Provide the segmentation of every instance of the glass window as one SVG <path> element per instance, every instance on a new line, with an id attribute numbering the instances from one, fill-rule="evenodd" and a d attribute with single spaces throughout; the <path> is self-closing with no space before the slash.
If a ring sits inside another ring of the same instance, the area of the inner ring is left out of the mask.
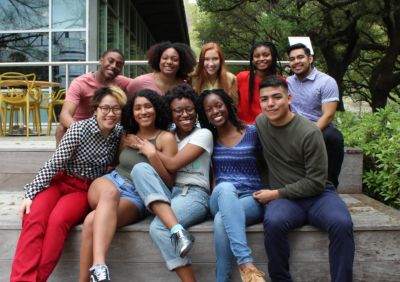
<path id="1" fill-rule="evenodd" d="M 107 36 L 106 32 L 107 28 L 107 19 L 106 21 L 107 15 L 107 8 L 106 4 L 102 3 L 100 4 L 99 15 L 99 34 L 98 32 L 99 40 L 99 54 L 101 54 L 106 51 L 107 47 Z"/>
<path id="2" fill-rule="evenodd" d="M 48 29 L 48 19 L 49 13 L 48 0 L 28 0 L 20 1 L 8 0 L 6 1 L 1 1 L 0 18 L 0 25 L 2 30 L 18 30 L 41 29 Z"/>
<path id="3" fill-rule="evenodd" d="M 116 0 L 108 0 L 107 2 L 110 7 L 112 8 L 114 12 L 118 12 L 118 2 L 120 1 Z"/>
<path id="4" fill-rule="evenodd" d="M 85 61 L 86 39 L 85 40 L 86 32 L 71 32 L 65 31 L 63 32 L 54 32 L 52 42 L 53 42 L 52 57 L 52 61 Z"/>
<path id="5" fill-rule="evenodd" d="M 52 41 L 53 43 L 52 61 L 86 61 L 85 53 L 86 47 L 85 32 L 69 32 L 54 32 Z M 65 66 L 59 67 L 53 67 L 53 72 L 54 78 L 62 84 L 62 87 L 65 87 L 66 71 Z M 86 72 L 85 71 L 85 65 L 79 66 L 74 65 L 69 67 L 69 83 L 76 77 Z"/>
<path id="6" fill-rule="evenodd" d="M 38 33 L 16 33 L 0 34 L 0 61 L 5 62 L 39 62 L 48 61 L 48 46 L 49 42 L 48 33 Z"/>
<path id="7" fill-rule="evenodd" d="M 86 0 L 53 0 L 52 13 L 52 27 L 61 29 L 80 28 L 84 28 L 86 25 Z"/>
<path id="8" fill-rule="evenodd" d="M 131 15 L 130 13 L 131 19 L 130 28 L 133 33 L 136 33 L 136 20 L 137 16 L 136 11 L 132 5 L 131 10 Z"/>
<path id="9" fill-rule="evenodd" d="M 52 69 L 53 73 L 53 81 L 57 81 L 61 83 L 60 88 L 65 88 L 66 86 L 66 68 L 65 64 L 60 66 L 54 66 Z M 87 72 L 86 71 L 85 65 L 73 65 L 68 67 L 68 74 L 69 79 L 68 84 L 70 85 L 73 79 Z"/>
<path id="10" fill-rule="evenodd" d="M 119 45 L 115 45 L 115 47 L 121 50 L 124 50 L 123 45 L 124 47 L 124 43 L 126 31 L 125 32 L 123 24 L 121 21 L 119 24 L 118 33 L 119 31 L 118 38 L 117 44 Z"/>
<path id="11" fill-rule="evenodd" d="M 118 44 L 118 21 L 116 17 L 113 13 L 111 9 L 108 9 L 107 34 L 107 49 L 117 48 Z"/>

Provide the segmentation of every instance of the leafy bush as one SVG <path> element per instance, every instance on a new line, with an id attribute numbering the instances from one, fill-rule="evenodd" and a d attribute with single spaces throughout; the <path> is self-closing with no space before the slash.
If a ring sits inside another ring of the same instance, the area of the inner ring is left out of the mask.
<path id="1" fill-rule="evenodd" d="M 365 193 L 387 204 L 396 208 L 400 208 L 400 113 L 398 104 L 389 104 L 385 109 L 381 109 L 374 113 L 367 113 L 358 115 L 348 112 L 338 112 L 335 123 L 338 128 L 343 134 L 346 146 L 357 147 L 363 149 L 364 159 L 363 188 Z"/>

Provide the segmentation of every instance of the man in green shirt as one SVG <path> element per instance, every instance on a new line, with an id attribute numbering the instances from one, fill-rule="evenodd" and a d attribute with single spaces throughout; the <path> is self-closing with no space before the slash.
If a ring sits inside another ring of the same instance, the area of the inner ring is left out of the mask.
<path id="1" fill-rule="evenodd" d="M 252 196 L 265 205 L 264 218 L 264 243 L 269 261 L 268 266 L 270 278 L 274 281 L 293 281 L 289 272 L 289 251 L 288 234 L 289 230 L 300 227 L 307 223 L 328 232 L 330 241 L 329 248 L 329 258 L 332 282 L 341 282 L 352 281 L 352 267 L 354 255 L 353 225 L 350 214 L 345 204 L 338 195 L 333 185 L 327 179 L 327 156 L 323 138 L 320 130 L 311 122 L 305 118 L 291 112 L 289 107 L 292 98 L 288 91 L 287 82 L 276 76 L 269 76 L 260 83 L 260 102 L 262 113 L 256 118 L 256 126 L 263 149 L 263 154 L 268 165 L 269 183 L 270 187 L 256 192 Z"/>

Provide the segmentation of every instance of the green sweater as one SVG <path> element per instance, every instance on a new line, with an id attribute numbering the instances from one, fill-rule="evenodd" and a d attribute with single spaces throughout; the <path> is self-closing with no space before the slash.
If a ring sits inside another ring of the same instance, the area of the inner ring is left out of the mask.
<path id="1" fill-rule="evenodd" d="M 256 118 L 256 125 L 258 133 L 263 149 L 263 153 L 268 165 L 268 169 L 270 189 L 278 189 L 280 197 L 283 197 L 292 199 L 310 197 L 320 194 L 324 190 L 327 179 L 327 156 L 324 142 L 321 131 L 311 122 L 297 114 L 287 125 L 280 127 L 276 127 L 270 124 L 267 118 L 261 114 Z"/>

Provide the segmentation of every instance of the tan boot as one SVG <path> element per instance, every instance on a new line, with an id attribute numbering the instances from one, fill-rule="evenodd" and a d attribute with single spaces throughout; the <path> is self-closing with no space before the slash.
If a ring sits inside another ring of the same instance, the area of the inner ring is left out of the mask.
<path id="1" fill-rule="evenodd" d="M 254 266 L 250 266 L 243 270 L 239 268 L 242 281 L 245 282 L 265 282 L 264 275 L 265 277 L 265 273 L 261 271 L 260 271 Z"/>

